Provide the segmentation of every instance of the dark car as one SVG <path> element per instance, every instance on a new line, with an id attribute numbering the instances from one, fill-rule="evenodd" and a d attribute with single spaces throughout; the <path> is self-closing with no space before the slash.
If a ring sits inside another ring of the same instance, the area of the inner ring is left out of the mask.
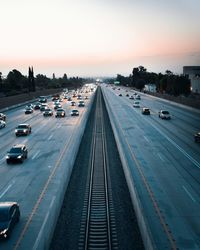
<path id="1" fill-rule="evenodd" d="M 48 108 L 43 112 L 43 116 L 52 116 L 53 115 L 53 111 L 49 108 Z"/>
<path id="2" fill-rule="evenodd" d="M 118 96 L 122 97 L 120 96 L 122 96 L 121 92 Z"/>
<path id="3" fill-rule="evenodd" d="M 6 115 L 2 113 L 0 113 L 0 120 L 6 121 Z"/>
<path id="4" fill-rule="evenodd" d="M 60 103 L 56 103 L 54 106 L 54 108 L 55 110 L 61 108 L 62 107 Z"/>
<path id="5" fill-rule="evenodd" d="M 71 116 L 79 116 L 79 111 L 77 110 L 72 110 L 71 112 Z"/>
<path id="6" fill-rule="evenodd" d="M 31 133 L 31 126 L 28 124 L 20 124 L 16 127 L 15 132 L 16 136 L 25 135 L 27 135 Z"/>
<path id="7" fill-rule="evenodd" d="M 16 202 L 0 202 L 0 237 L 1 239 L 5 239 L 9 238 L 10 234 L 14 227 L 17 222 L 19 222 L 20 218 L 20 213 L 19 204 Z"/>
<path id="8" fill-rule="evenodd" d="M 76 106 L 76 102 L 72 101 L 71 104 L 71 106 Z"/>
<path id="9" fill-rule="evenodd" d="M 65 117 L 65 113 L 64 109 L 60 108 L 58 108 L 56 112 L 55 118 L 56 116 L 56 118 L 59 117 Z"/>
<path id="10" fill-rule="evenodd" d="M 146 115 L 150 115 L 150 109 L 148 108 L 143 108 L 142 110 L 142 114 Z"/>
<path id="11" fill-rule="evenodd" d="M 31 107 L 27 107 L 25 110 L 25 114 L 29 114 L 33 113 L 33 109 Z"/>
<path id="12" fill-rule="evenodd" d="M 78 103 L 78 107 L 84 107 L 85 105 L 84 101 L 80 100 Z"/>
<path id="13" fill-rule="evenodd" d="M 47 101 L 47 97 L 45 96 L 40 96 L 39 98 L 39 102 L 42 103 L 46 103 Z"/>
<path id="14" fill-rule="evenodd" d="M 41 105 L 40 101 L 39 103 L 38 101 L 36 104 L 35 102 L 34 108 L 35 110 L 39 110 Z"/>
<path id="15" fill-rule="evenodd" d="M 28 151 L 25 145 L 23 144 L 16 144 L 18 145 L 14 145 L 7 154 L 6 159 L 6 160 L 8 164 L 12 162 L 16 162 L 17 161 L 22 163 L 24 160 L 25 159 L 26 159 L 28 155 Z"/>
<path id="16" fill-rule="evenodd" d="M 194 134 L 194 141 L 196 142 L 200 142 L 200 132 L 196 132 L 198 133 Z"/>

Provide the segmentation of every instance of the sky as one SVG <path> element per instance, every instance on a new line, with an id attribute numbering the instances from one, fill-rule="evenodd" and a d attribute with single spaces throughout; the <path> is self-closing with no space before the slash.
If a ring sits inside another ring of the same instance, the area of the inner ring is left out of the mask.
<path id="1" fill-rule="evenodd" d="M 200 0 L 5 0 L 0 0 L 1 11 L 0 18 L 0 29 L 1 33 L 0 44 L 0 71 L 4 76 L 14 69 L 19 70 L 22 74 L 27 75 L 29 66 L 33 66 L 35 74 L 44 74 L 51 77 L 54 72 L 57 77 L 65 73 L 69 76 L 93 77 L 124 75 L 130 75 L 133 68 L 142 65 L 150 72 L 164 72 L 168 70 L 180 74 L 184 65 L 200 65 Z"/>

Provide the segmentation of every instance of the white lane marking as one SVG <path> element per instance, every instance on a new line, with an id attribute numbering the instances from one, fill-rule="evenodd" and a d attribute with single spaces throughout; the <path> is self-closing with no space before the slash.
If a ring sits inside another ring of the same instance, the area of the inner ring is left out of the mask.
<path id="1" fill-rule="evenodd" d="M 158 157 L 164 162 L 165 161 L 161 154 L 159 153 L 157 153 Z"/>
<path id="2" fill-rule="evenodd" d="M 0 161 L 0 164 L 2 164 L 6 159 L 5 155 Z"/>
<path id="3" fill-rule="evenodd" d="M 146 136 L 144 136 L 144 138 L 149 144 L 150 142 Z"/>
<path id="4" fill-rule="evenodd" d="M 49 169 L 53 167 L 54 166 L 49 165 L 48 167 Z"/>
<path id="5" fill-rule="evenodd" d="M 8 186 L 0 196 L 1 199 L 12 186 L 14 183 L 14 181 L 12 181 L 12 183 L 8 185 Z"/>
<path id="6" fill-rule="evenodd" d="M 187 189 L 185 186 L 182 186 L 182 187 L 190 198 L 191 198 L 193 202 L 197 202 L 196 201 L 195 199 Z"/>
<path id="7" fill-rule="evenodd" d="M 33 247 L 32 250 L 37 250 L 38 248 L 39 242 L 43 232 L 44 228 L 45 225 L 49 216 L 51 208 L 52 208 L 54 202 L 56 197 L 54 195 L 53 198 L 50 204 L 49 209 L 46 215 L 43 223 L 41 227 L 40 231 Z"/>
<path id="8" fill-rule="evenodd" d="M 34 160 L 40 152 L 40 150 L 36 152 L 32 158 L 32 160 Z"/>
<path id="9" fill-rule="evenodd" d="M 48 138 L 49 141 L 53 136 L 53 134 L 51 134 Z"/>
<path id="10" fill-rule="evenodd" d="M 149 123 L 161 134 L 172 144 L 181 152 L 187 157 L 185 158 L 188 158 L 196 167 L 200 168 L 200 163 L 198 162 L 192 157 L 183 149 L 178 145 L 171 139 L 166 135 L 159 129 L 155 126 L 149 121 L 147 122 Z"/>

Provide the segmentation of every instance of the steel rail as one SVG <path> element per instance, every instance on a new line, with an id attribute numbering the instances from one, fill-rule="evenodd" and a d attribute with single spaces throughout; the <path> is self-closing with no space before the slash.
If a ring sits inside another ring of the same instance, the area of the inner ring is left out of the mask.
<path id="1" fill-rule="evenodd" d="M 92 141 L 91 146 L 90 172 L 88 176 L 88 182 L 86 186 L 85 200 L 82 215 L 81 230 L 80 232 L 79 249 L 83 250 L 93 249 L 97 249 L 101 250 L 106 249 L 110 250 L 113 249 L 117 249 L 116 238 L 116 230 L 112 212 L 113 212 L 112 203 L 112 199 L 110 195 L 108 180 L 109 182 L 107 166 L 108 168 L 107 151 L 103 116 L 102 95 L 99 89 L 97 92 L 97 105 L 95 113 L 95 118 L 93 130 L 93 137 Z M 111 202 L 111 208 L 109 207 Z M 114 233 L 111 233 L 113 229 Z M 114 226 L 110 225 L 113 224 Z"/>

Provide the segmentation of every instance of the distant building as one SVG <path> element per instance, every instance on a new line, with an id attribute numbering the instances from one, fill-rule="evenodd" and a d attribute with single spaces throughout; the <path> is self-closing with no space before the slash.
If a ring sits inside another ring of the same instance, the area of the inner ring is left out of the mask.
<path id="1" fill-rule="evenodd" d="M 156 91 L 156 85 L 154 84 L 146 84 L 144 87 L 144 91 L 152 92 L 155 93 Z"/>
<path id="2" fill-rule="evenodd" d="M 184 66 L 183 69 L 183 74 L 188 76 L 191 82 L 191 92 L 195 93 L 199 93 L 200 95 L 200 66 Z"/>

